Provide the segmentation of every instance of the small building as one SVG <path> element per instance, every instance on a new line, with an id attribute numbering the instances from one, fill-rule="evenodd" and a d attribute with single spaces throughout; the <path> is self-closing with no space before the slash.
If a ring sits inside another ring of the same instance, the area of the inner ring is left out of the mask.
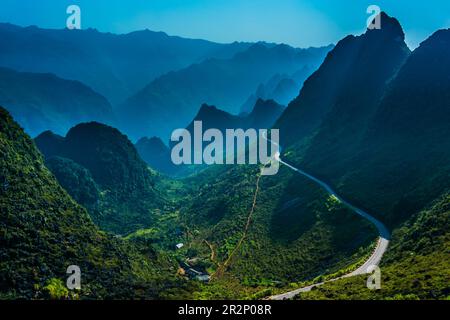
<path id="1" fill-rule="evenodd" d="M 184 244 L 182 243 L 178 243 L 176 246 L 177 249 L 180 249 L 184 247 Z"/>
<path id="2" fill-rule="evenodd" d="M 196 276 L 196 280 L 203 282 L 209 282 L 210 280 L 210 276 L 206 274 L 204 274 Z"/>

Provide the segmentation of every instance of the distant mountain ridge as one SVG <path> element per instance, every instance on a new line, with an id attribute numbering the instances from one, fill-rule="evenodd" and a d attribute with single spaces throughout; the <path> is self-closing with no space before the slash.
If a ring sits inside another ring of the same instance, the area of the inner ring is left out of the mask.
<path id="1" fill-rule="evenodd" d="M 121 121 L 120 128 L 133 139 L 137 139 L 142 136 L 159 136 L 164 140 L 168 138 L 174 129 L 185 127 L 198 112 L 199 106 L 205 103 L 211 105 L 218 105 L 225 111 L 232 114 L 239 114 L 242 105 L 261 83 L 264 83 L 277 74 L 289 73 L 307 66 L 313 69 L 320 64 L 331 47 L 301 49 L 297 49 L 284 45 L 269 46 L 265 44 L 259 43 L 253 45 L 246 50 L 238 53 L 230 59 L 209 59 L 201 63 L 192 65 L 176 72 L 171 72 L 153 81 L 142 90 L 130 98 L 117 109 L 117 115 Z"/>
<path id="2" fill-rule="evenodd" d="M 225 137 L 226 129 L 253 129 L 257 130 L 262 129 L 271 129 L 275 122 L 284 111 L 284 107 L 271 100 L 266 100 L 258 99 L 251 113 L 238 116 L 230 114 L 225 111 L 219 109 L 215 106 L 211 106 L 206 104 L 202 105 L 198 113 L 186 128 L 190 132 L 193 137 L 194 133 L 194 122 L 199 120 L 202 124 L 202 128 L 203 132 L 209 129 L 219 129 Z"/>
<path id="3" fill-rule="evenodd" d="M 52 73 L 63 79 L 78 80 L 104 96 L 114 105 L 118 104 L 142 88 L 154 79 L 168 72 L 181 69 L 209 58 L 229 58 L 238 52 L 247 49 L 251 44 L 243 43 L 220 44 L 203 40 L 186 39 L 148 30 L 138 31 L 127 34 L 121 34 L 103 33 L 93 29 L 79 30 L 57 29 L 43 29 L 35 26 L 23 27 L 0 22 L 0 66 L 23 72 L 42 73 Z"/>
<path id="4" fill-rule="evenodd" d="M 298 96 L 299 92 L 302 87 L 305 80 L 311 75 L 315 68 L 311 66 L 304 66 L 302 69 L 290 75 L 286 74 L 275 74 L 268 82 L 259 85 L 255 93 L 253 93 L 241 107 L 240 110 L 241 113 L 247 113 L 251 112 L 253 107 L 258 99 L 273 100 L 282 105 L 287 106 L 292 100 Z"/>
<path id="5" fill-rule="evenodd" d="M 51 130 L 57 133 L 62 134 L 77 123 L 88 121 L 98 121 L 110 124 L 116 122 L 112 107 L 108 100 L 91 89 L 78 81 L 64 80 L 52 74 L 30 73 L 19 72 L 9 69 L 0 67 L 0 104 L 4 105 L 24 128 L 27 133 L 34 136 L 46 130 Z"/>

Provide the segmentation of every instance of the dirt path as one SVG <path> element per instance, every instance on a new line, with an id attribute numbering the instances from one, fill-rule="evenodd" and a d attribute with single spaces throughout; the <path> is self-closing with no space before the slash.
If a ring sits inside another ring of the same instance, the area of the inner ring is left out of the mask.
<path id="1" fill-rule="evenodd" d="M 204 242 L 209 248 L 211 252 L 210 258 L 211 262 L 212 262 L 216 265 L 219 266 L 219 264 L 216 260 L 216 255 L 215 250 L 213 244 L 212 244 L 206 240 L 204 240 Z"/>
<path id="2" fill-rule="evenodd" d="M 257 198 L 259 191 L 259 183 L 261 178 L 261 174 L 259 172 L 257 179 L 255 192 L 253 198 L 252 206 L 247 218 L 246 224 L 245 225 L 243 234 L 238 243 L 231 253 L 223 264 L 219 266 L 217 270 L 214 274 L 213 276 L 217 278 L 217 277 L 221 277 L 230 265 L 235 254 L 240 248 L 246 237 L 252 220 L 253 214 L 255 210 L 257 199 Z"/>

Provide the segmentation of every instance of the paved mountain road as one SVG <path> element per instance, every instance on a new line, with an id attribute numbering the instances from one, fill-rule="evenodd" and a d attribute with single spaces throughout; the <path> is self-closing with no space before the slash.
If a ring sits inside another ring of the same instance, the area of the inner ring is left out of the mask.
<path id="1" fill-rule="evenodd" d="M 308 292 L 313 288 L 321 285 L 325 283 L 335 281 L 344 278 L 364 274 L 371 272 L 370 268 L 378 265 L 387 249 L 389 244 L 390 234 L 388 230 L 383 223 L 378 220 L 363 210 L 358 208 L 341 198 L 328 184 L 301 170 L 283 161 L 280 157 L 280 152 L 277 152 L 274 157 L 275 160 L 318 184 L 330 194 L 337 198 L 341 203 L 348 207 L 356 213 L 369 221 L 376 226 L 379 236 L 376 247 L 371 256 L 362 265 L 352 272 L 337 278 L 298 289 L 281 294 L 269 297 L 270 300 L 281 300 L 290 299 L 302 292 Z M 265 139 L 281 149 L 279 145 L 264 136 Z"/>

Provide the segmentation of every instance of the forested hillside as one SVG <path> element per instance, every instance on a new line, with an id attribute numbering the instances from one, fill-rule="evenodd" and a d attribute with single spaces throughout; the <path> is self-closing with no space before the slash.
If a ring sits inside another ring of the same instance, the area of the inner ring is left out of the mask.
<path id="1" fill-rule="evenodd" d="M 66 299 L 99 299 L 162 298 L 170 293 L 170 287 L 185 286 L 176 280 L 172 263 L 154 252 L 154 256 L 143 256 L 131 245 L 124 241 L 107 235 L 95 226 L 85 210 L 70 197 L 44 165 L 44 161 L 32 141 L 14 121 L 5 109 L 0 108 L 0 257 L 0 299 L 24 298 L 29 299 Z M 65 285 L 67 277 L 66 270 L 71 265 L 78 265 L 81 269 L 82 290 L 78 292 L 69 292 Z M 182 292 L 181 288 L 173 291 Z"/>
<path id="2" fill-rule="evenodd" d="M 125 234 L 151 225 L 157 215 L 161 214 L 163 209 L 167 209 L 167 201 L 157 186 L 159 175 L 148 167 L 127 137 L 114 128 L 98 123 L 85 123 L 76 126 L 70 130 L 64 138 L 47 131 L 36 138 L 36 144 L 45 156 L 49 167 L 72 196 L 80 200 L 81 204 L 87 207 L 94 220 L 102 229 L 121 234 Z M 89 190 L 80 190 L 81 185 Z M 84 197 L 80 199 L 80 193 L 85 193 Z M 91 176 L 94 183 L 90 182 Z M 61 165 L 62 161 L 67 165 Z M 60 158 L 55 160 L 55 156 Z"/>

